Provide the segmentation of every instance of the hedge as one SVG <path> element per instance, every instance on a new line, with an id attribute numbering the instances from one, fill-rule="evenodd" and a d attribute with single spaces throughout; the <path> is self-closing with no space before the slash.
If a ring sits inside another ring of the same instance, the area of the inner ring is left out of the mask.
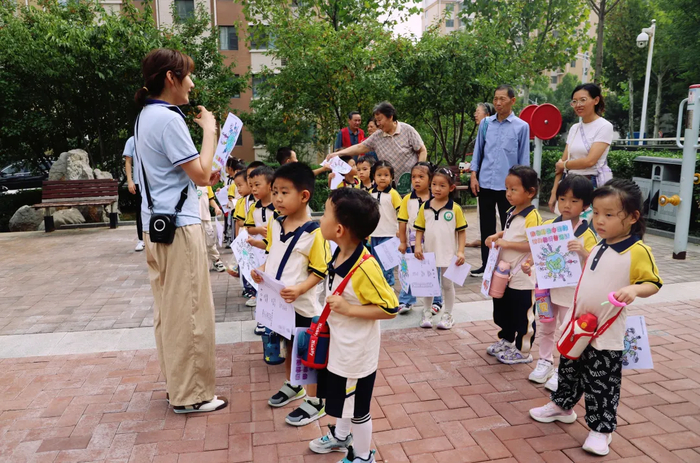
<path id="1" fill-rule="evenodd" d="M 631 178 L 637 176 L 648 178 L 650 174 L 650 168 L 648 164 L 635 163 L 634 158 L 642 156 L 681 158 L 683 153 L 679 151 L 662 151 L 640 150 L 635 151 L 617 150 L 611 150 L 608 155 L 608 163 L 615 177 Z M 26 190 L 11 194 L 0 194 L 0 232 L 7 232 L 9 220 L 13 213 L 22 205 L 39 203 L 41 199 L 41 190 Z M 543 150 L 542 163 L 541 198 L 548 198 L 553 184 L 556 161 L 561 158 L 562 150 Z M 316 177 L 315 191 L 309 206 L 315 211 L 322 211 L 329 193 L 327 174 L 323 174 Z M 129 193 L 126 188 L 120 188 L 119 195 L 119 206 L 122 213 L 133 215 L 138 209 L 134 196 Z M 462 199 L 463 205 L 475 203 L 471 195 L 463 194 Z M 691 224 L 691 231 L 700 230 L 700 224 L 693 220 Z M 700 201 L 700 189 L 696 188 L 695 193 L 696 203 Z M 700 172 L 700 165 L 696 164 L 696 170 Z"/>

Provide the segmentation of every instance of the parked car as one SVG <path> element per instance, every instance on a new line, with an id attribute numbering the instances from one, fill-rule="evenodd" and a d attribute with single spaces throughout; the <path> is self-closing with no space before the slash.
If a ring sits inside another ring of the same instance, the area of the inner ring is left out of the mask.
<path id="1" fill-rule="evenodd" d="M 0 170 L 0 191 L 34 188 L 41 188 L 42 182 L 48 178 L 48 173 L 51 167 L 52 162 L 48 160 L 42 160 L 38 168 L 26 162 L 16 162 L 8 165 Z"/>

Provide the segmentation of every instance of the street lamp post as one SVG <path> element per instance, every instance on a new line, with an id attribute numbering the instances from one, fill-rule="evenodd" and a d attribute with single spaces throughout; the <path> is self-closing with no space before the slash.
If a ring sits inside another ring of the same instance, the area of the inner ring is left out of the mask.
<path id="1" fill-rule="evenodd" d="M 587 51 L 584 53 L 578 53 L 576 56 L 577 59 L 581 59 L 583 62 L 581 81 L 582 85 L 583 84 L 587 83 L 587 73 L 590 65 L 589 52 Z"/>
<path id="2" fill-rule="evenodd" d="M 649 44 L 649 48 L 646 69 L 645 81 L 640 128 L 640 139 L 645 138 L 646 123 L 647 115 L 648 96 L 650 80 L 653 51 L 655 35 L 655 19 L 652 19 L 652 25 L 648 28 L 643 28 L 641 33 L 637 37 L 636 41 L 638 47 L 643 48 Z"/>

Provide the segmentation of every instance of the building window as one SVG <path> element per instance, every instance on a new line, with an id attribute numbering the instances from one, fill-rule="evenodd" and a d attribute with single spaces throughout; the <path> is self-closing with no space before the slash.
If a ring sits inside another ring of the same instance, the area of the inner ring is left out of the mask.
<path id="1" fill-rule="evenodd" d="M 446 4 L 445 6 L 446 16 L 446 20 L 445 24 L 446 28 L 453 28 L 454 26 L 454 20 L 453 16 L 454 8 L 454 4 Z"/>
<path id="2" fill-rule="evenodd" d="M 253 97 L 256 98 L 260 96 L 260 85 L 264 83 L 267 79 L 267 76 L 261 75 L 253 75 L 252 85 L 252 89 Z"/>
<path id="3" fill-rule="evenodd" d="M 240 98 L 240 93 L 239 93 L 232 95 L 232 98 L 236 99 Z M 237 79 L 241 76 L 239 74 L 235 74 L 235 78 Z"/>
<path id="4" fill-rule="evenodd" d="M 175 0 L 175 6 L 177 14 L 178 19 L 182 20 L 186 20 L 194 17 L 194 12 L 195 8 L 194 4 L 194 0 Z"/>
<path id="5" fill-rule="evenodd" d="M 556 75 L 552 75 L 551 78 L 551 84 L 558 84 L 558 76 Z"/>
<path id="6" fill-rule="evenodd" d="M 574 60 L 570 63 L 570 67 L 572 68 L 576 68 L 576 60 Z"/>
<path id="7" fill-rule="evenodd" d="M 237 31 L 234 26 L 220 26 L 220 50 L 238 50 L 238 40 Z"/>
<path id="8" fill-rule="evenodd" d="M 236 142 L 236 146 L 243 146 L 243 142 L 242 137 L 243 139 L 243 134 L 244 133 L 240 132 L 238 138 Z"/>
<path id="9" fill-rule="evenodd" d="M 250 38 L 251 42 L 251 50 L 266 50 L 274 47 L 274 38 L 272 34 L 268 31 L 267 27 L 263 26 L 253 26 L 250 28 L 251 32 Z"/>

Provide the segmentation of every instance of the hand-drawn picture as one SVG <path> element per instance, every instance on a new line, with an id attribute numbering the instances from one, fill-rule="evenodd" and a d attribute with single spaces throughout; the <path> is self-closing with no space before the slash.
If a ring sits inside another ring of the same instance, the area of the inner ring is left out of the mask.
<path id="1" fill-rule="evenodd" d="M 555 247 L 548 243 L 540 249 L 540 253 L 535 258 L 535 263 L 538 271 L 546 274 L 548 278 L 554 282 L 561 281 L 566 282 L 572 280 L 572 273 L 571 268 L 573 264 L 580 265 L 578 260 L 574 258 L 575 252 L 565 249 L 566 243 L 559 244 Z"/>
<path id="2" fill-rule="evenodd" d="M 399 266 L 399 280 L 403 291 L 406 293 L 408 292 L 410 287 L 409 278 L 409 274 L 408 265 L 404 256 L 402 254 Z"/>
<path id="3" fill-rule="evenodd" d="M 653 369 L 653 361 L 644 316 L 628 316 L 626 322 L 626 330 L 624 338 L 624 346 L 622 356 L 623 369 L 632 369 L 636 370 L 645 369 Z"/>
<path id="4" fill-rule="evenodd" d="M 223 169 L 230 154 L 233 150 L 240 135 L 243 125 L 242 121 L 238 117 L 231 113 L 230 112 L 221 131 L 212 165 L 212 171 L 222 170 Z"/>

